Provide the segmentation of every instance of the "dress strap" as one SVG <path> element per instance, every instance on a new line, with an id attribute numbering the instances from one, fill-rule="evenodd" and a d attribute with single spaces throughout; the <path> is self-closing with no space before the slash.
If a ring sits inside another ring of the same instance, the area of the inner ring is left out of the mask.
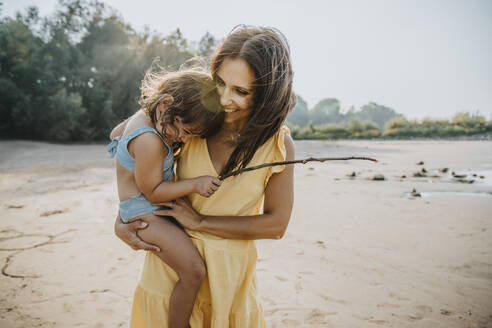
<path id="1" fill-rule="evenodd" d="M 129 142 L 136 137 L 142 134 L 147 132 L 151 132 L 159 136 L 164 143 L 164 141 L 162 137 L 155 129 L 148 126 L 144 126 L 134 130 L 124 137 L 125 142 L 127 143 Z"/>

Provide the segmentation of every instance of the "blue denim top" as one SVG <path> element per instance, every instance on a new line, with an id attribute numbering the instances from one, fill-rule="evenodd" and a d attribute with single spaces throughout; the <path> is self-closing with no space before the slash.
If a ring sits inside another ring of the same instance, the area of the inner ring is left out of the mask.
<path id="1" fill-rule="evenodd" d="M 163 139 L 161 135 L 154 129 L 150 127 L 142 127 L 136 129 L 122 138 L 119 136 L 112 140 L 107 147 L 108 152 L 112 158 L 116 155 L 119 163 L 127 170 L 134 173 L 135 167 L 135 160 L 128 151 L 128 142 L 134 138 L 144 133 L 149 132 L 157 134 L 168 149 L 168 153 L 164 160 L 163 167 L 163 179 L 166 181 L 174 181 L 174 174 L 173 169 L 174 161 L 173 150 Z M 147 214 L 150 214 L 157 210 L 165 208 L 165 207 L 152 205 L 150 201 L 148 201 L 142 193 L 138 193 L 130 198 L 119 203 L 119 211 L 123 222 L 127 223 L 132 218 Z"/>
<path id="2" fill-rule="evenodd" d="M 128 151 L 128 143 L 133 139 L 141 134 L 149 132 L 157 134 L 168 149 L 168 153 L 164 160 L 163 167 L 163 180 L 168 181 L 174 181 L 174 174 L 173 169 L 174 161 L 173 150 L 164 140 L 160 134 L 155 129 L 145 126 L 136 129 L 122 138 L 119 136 L 113 139 L 107 147 L 108 151 L 112 159 L 116 155 L 118 162 L 127 170 L 134 173 L 135 169 L 135 160 Z"/>

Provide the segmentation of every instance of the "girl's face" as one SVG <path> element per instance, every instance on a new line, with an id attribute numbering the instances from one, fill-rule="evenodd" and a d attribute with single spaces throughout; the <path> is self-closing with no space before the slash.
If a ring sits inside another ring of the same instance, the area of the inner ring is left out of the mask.
<path id="1" fill-rule="evenodd" d="M 184 124 L 179 116 L 176 116 L 173 125 L 175 129 L 173 134 L 175 139 L 174 141 L 176 142 L 180 142 L 185 143 L 190 139 L 200 135 L 193 132 L 194 128 L 191 124 Z"/>
<path id="2" fill-rule="evenodd" d="M 256 77 L 246 61 L 240 58 L 225 58 L 217 71 L 216 77 L 219 96 L 220 96 L 220 102 L 225 111 L 224 123 L 230 123 L 241 124 L 246 122 L 252 110 L 253 98 L 253 83 Z"/>
<path id="3" fill-rule="evenodd" d="M 195 136 L 199 136 L 199 134 L 193 132 L 194 128 L 191 124 L 184 124 L 179 116 L 175 116 L 174 121 L 171 126 L 166 126 L 166 135 L 171 140 L 165 140 L 170 143 L 180 142 L 185 143 L 190 139 Z"/>

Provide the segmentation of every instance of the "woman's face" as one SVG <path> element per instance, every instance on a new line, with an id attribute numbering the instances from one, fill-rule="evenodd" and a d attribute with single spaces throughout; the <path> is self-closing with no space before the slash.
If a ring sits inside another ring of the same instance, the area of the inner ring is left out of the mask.
<path id="1" fill-rule="evenodd" d="M 255 75 L 246 61 L 240 58 L 228 58 L 224 59 L 217 72 L 216 76 L 218 91 L 220 98 L 220 102 L 225 111 L 225 115 L 224 122 L 240 124 L 246 122 L 252 110 L 253 98 L 253 83 L 255 79 Z"/>

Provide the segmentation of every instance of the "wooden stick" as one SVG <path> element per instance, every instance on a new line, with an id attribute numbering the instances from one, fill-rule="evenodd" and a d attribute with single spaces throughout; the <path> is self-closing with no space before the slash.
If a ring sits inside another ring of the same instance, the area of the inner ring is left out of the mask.
<path id="1" fill-rule="evenodd" d="M 350 156 L 352 157 L 333 157 L 319 158 L 309 157 L 311 158 L 302 159 L 287 161 L 276 162 L 266 163 L 260 165 L 249 167 L 242 169 L 233 171 L 227 174 L 220 176 L 219 179 L 222 180 L 232 176 L 235 176 L 244 172 L 255 170 L 266 167 L 270 167 L 274 166 L 283 165 L 295 164 L 300 163 L 304 164 L 315 161 L 318 162 L 332 161 L 351 160 L 366 160 L 375 162 L 379 162 L 375 159 L 367 157 Z"/>

